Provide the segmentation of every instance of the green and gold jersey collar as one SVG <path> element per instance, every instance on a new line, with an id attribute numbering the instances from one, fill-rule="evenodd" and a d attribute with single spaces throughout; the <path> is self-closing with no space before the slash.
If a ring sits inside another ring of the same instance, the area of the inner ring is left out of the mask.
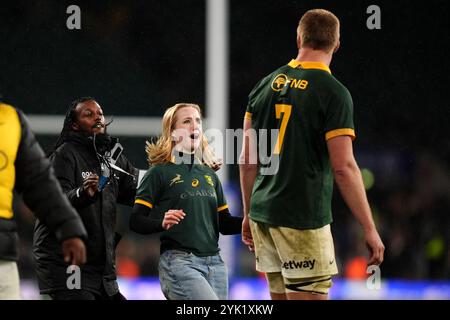
<path id="1" fill-rule="evenodd" d="M 287 65 L 293 68 L 295 68 L 299 67 L 303 69 L 316 69 L 325 71 L 331 74 L 331 71 L 329 67 L 324 64 L 320 62 L 304 61 L 300 61 L 293 59 Z"/>

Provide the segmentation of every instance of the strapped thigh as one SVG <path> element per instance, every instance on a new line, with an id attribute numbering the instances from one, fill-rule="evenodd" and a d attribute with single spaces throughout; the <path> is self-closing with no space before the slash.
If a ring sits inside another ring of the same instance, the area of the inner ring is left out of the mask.
<path id="1" fill-rule="evenodd" d="M 286 286 L 286 292 L 303 292 L 315 294 L 328 294 L 330 287 L 331 289 L 332 283 L 331 276 L 327 275 L 328 276 L 322 276 L 309 278 L 299 279 L 294 279 L 284 278 L 284 282 L 286 283 L 285 288 Z"/>

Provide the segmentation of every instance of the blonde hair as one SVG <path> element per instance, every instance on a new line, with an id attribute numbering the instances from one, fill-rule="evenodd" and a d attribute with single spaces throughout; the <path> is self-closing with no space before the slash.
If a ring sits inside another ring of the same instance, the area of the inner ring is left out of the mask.
<path id="1" fill-rule="evenodd" d="M 172 132 L 175 126 L 176 120 L 176 114 L 181 108 L 191 107 L 197 109 L 201 118 L 201 110 L 199 105 L 190 103 L 179 103 L 167 109 L 163 116 L 162 125 L 162 134 L 156 142 L 151 143 L 147 141 L 145 150 L 147 154 L 147 159 L 150 166 L 158 164 L 173 162 L 172 153 L 175 143 L 172 138 Z M 206 138 L 202 132 L 201 150 L 200 161 L 204 164 L 212 168 L 216 166 L 220 161 L 215 156 L 210 147 Z M 198 154 L 196 150 L 196 155 Z"/>
<path id="2" fill-rule="evenodd" d="M 339 39 L 339 33 L 340 23 L 338 18 L 332 12 L 322 9 L 314 9 L 306 12 L 300 20 L 297 30 L 297 34 L 301 41 L 301 46 L 323 51 L 328 52 L 334 49 L 338 43 Z"/>

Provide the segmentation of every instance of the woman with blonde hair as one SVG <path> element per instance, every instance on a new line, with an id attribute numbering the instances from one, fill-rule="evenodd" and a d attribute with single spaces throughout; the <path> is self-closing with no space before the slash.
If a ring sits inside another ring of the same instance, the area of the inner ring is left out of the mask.
<path id="1" fill-rule="evenodd" d="M 130 229 L 141 234 L 161 232 L 161 254 L 159 264 L 159 274 L 162 290 L 166 298 L 172 300 L 205 300 L 228 299 L 228 277 L 226 267 L 220 256 L 218 242 L 219 234 L 238 234 L 241 230 L 242 218 L 231 216 L 225 199 L 220 181 L 214 171 L 219 165 L 203 134 L 200 108 L 197 104 L 180 103 L 166 110 L 162 123 L 162 136 L 154 143 L 147 143 L 146 149 L 150 168 L 145 175 L 138 190 L 130 221 Z"/>

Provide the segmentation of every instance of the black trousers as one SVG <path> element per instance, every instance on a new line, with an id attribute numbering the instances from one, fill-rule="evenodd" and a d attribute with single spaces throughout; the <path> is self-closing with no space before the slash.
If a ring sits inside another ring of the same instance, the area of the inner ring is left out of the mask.
<path id="1" fill-rule="evenodd" d="M 71 290 L 63 290 L 59 291 L 49 294 L 53 300 L 110 300 L 114 301 L 125 300 L 127 299 L 119 292 L 112 296 L 108 296 L 104 290 L 100 293 L 87 290 L 83 289 L 75 289 Z"/>

